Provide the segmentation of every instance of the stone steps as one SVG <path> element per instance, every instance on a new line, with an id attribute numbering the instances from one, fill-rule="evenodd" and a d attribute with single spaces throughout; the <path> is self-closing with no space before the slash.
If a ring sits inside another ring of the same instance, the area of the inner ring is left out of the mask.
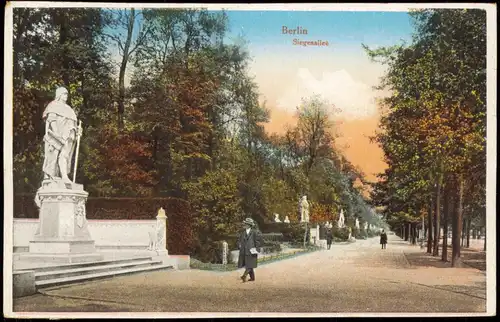
<path id="1" fill-rule="evenodd" d="M 98 279 L 114 277 L 115 276 L 132 274 L 142 272 L 173 269 L 172 265 L 159 264 L 146 267 L 132 268 L 117 270 L 110 271 L 98 273 L 87 274 L 76 276 L 64 277 L 45 280 L 35 280 L 35 284 L 37 289 L 39 289 L 69 284 L 94 280 Z"/>
<path id="2" fill-rule="evenodd" d="M 62 264 L 42 266 L 29 267 L 17 269 L 14 270 L 19 271 L 31 270 L 37 272 L 45 272 L 66 269 L 78 268 L 89 267 L 96 267 L 105 265 L 116 264 L 123 264 L 130 263 L 138 261 L 148 261 L 152 260 L 152 256 L 143 256 L 139 257 L 128 257 L 124 258 L 110 259 L 98 261 L 87 262 L 83 262 L 67 264 Z"/>
<path id="3" fill-rule="evenodd" d="M 19 270 L 17 272 L 29 271 L 34 272 L 34 283 L 37 290 L 69 284 L 78 283 L 99 279 L 108 278 L 121 275 L 125 275 L 152 271 L 174 269 L 174 266 L 169 263 L 165 264 L 162 260 L 155 260 L 151 257 L 138 257 L 134 258 L 125 258 L 82 263 L 66 264 L 53 266 L 37 267 Z"/>
<path id="4" fill-rule="evenodd" d="M 158 265 L 163 263 L 160 261 L 146 260 L 144 261 L 136 261 L 114 264 L 104 265 L 90 266 L 78 268 L 63 269 L 59 270 L 52 271 L 36 272 L 35 275 L 36 281 L 46 280 L 59 278 L 76 276 L 88 273 L 96 273 L 113 271 L 115 269 L 129 268 L 138 267 L 136 268 Z"/>

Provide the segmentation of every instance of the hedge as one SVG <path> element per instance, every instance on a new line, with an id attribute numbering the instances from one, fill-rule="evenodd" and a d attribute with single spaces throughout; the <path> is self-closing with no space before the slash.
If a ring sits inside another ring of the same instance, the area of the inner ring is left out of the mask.
<path id="1" fill-rule="evenodd" d="M 88 197 L 86 205 L 86 215 L 87 219 L 116 220 L 154 220 L 160 207 L 164 208 L 168 217 L 167 224 L 167 246 L 170 255 L 179 255 L 192 254 L 195 248 L 196 235 L 192 224 L 194 219 L 188 202 L 184 200 L 175 198 L 150 198 Z M 39 211 L 34 201 L 35 194 L 19 194 L 14 196 L 14 218 L 39 218 Z"/>
<path id="2" fill-rule="evenodd" d="M 190 267 L 194 269 L 208 270 L 225 271 L 229 271 L 238 269 L 238 268 L 236 263 L 228 263 L 227 265 L 211 263 L 205 263 L 196 259 L 191 258 Z M 316 251 L 322 249 L 318 247 L 311 246 L 307 248 L 297 251 L 290 253 L 279 253 L 271 256 L 267 256 L 264 258 L 258 258 L 258 264 L 264 264 L 297 256 L 311 252 Z"/>

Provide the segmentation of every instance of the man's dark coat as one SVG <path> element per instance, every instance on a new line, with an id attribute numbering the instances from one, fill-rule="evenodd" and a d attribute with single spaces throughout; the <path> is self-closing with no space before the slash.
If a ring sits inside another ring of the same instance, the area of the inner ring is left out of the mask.
<path id="1" fill-rule="evenodd" d="M 244 229 L 240 234 L 238 242 L 239 253 L 238 266 L 240 268 L 244 267 L 247 268 L 257 268 L 257 254 L 251 254 L 250 249 L 255 247 L 257 251 L 260 252 L 262 243 L 262 238 L 261 233 L 257 230 L 251 229 L 248 235 Z"/>
<path id="2" fill-rule="evenodd" d="M 326 239 L 328 244 L 331 244 L 333 239 L 333 234 L 331 229 L 328 229 L 326 233 Z"/>
<path id="3" fill-rule="evenodd" d="M 384 233 L 381 233 L 380 238 L 380 244 L 387 244 L 387 235 L 384 231 Z"/>

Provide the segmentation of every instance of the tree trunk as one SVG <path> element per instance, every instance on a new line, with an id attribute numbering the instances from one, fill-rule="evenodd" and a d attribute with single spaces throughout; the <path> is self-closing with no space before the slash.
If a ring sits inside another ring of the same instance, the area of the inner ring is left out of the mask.
<path id="1" fill-rule="evenodd" d="M 59 42 L 63 48 L 61 55 L 63 71 L 62 69 L 62 80 L 68 92 L 67 104 L 71 106 L 71 95 L 69 95 L 70 89 L 70 81 L 69 70 L 70 72 L 69 63 L 69 57 L 67 48 L 66 44 L 68 40 L 69 27 L 68 18 L 66 11 L 62 9 L 59 10 L 60 16 Z"/>
<path id="2" fill-rule="evenodd" d="M 120 66 L 119 75 L 119 87 L 118 110 L 118 126 L 121 130 L 124 124 L 125 104 L 125 89 L 124 80 L 126 69 L 130 54 L 130 48 L 132 40 L 133 30 L 134 25 L 135 21 L 135 8 L 130 9 L 130 14 L 128 23 L 127 28 L 127 38 L 123 50 L 123 54 L 122 61 Z"/>
<path id="3" fill-rule="evenodd" d="M 487 247 L 486 244 L 487 246 L 486 242 L 486 238 L 487 236 L 486 232 L 486 228 L 485 227 L 484 241 L 484 245 L 483 249 L 485 252 Z"/>
<path id="4" fill-rule="evenodd" d="M 461 240 L 461 247 L 463 248 L 465 246 L 464 243 L 465 237 L 466 223 L 465 219 L 462 219 L 462 223 Z"/>
<path id="5" fill-rule="evenodd" d="M 432 217 L 432 213 L 434 205 L 434 198 L 431 197 L 431 200 L 429 204 L 428 211 L 428 218 L 427 233 L 428 231 L 427 238 L 427 253 L 431 254 L 432 252 L 433 235 L 432 232 L 432 221 L 433 223 Z"/>
<path id="6" fill-rule="evenodd" d="M 477 239 L 477 230 L 475 229 L 473 229 L 472 236 L 473 239 Z"/>
<path id="7" fill-rule="evenodd" d="M 460 246 L 460 240 L 462 229 L 463 200 L 464 188 L 464 182 L 463 175 L 460 175 L 459 179 L 458 192 L 458 196 L 456 204 L 456 210 L 453 216 L 452 225 L 453 225 L 452 230 L 452 267 L 461 267 L 462 265 L 460 254 L 461 251 Z"/>
<path id="8" fill-rule="evenodd" d="M 440 214 L 441 186 L 440 180 L 438 180 L 436 187 L 435 207 L 434 226 L 434 237 L 435 235 L 433 246 L 433 251 L 432 255 L 434 256 L 438 256 L 439 254 L 440 231 Z"/>
<path id="9" fill-rule="evenodd" d="M 470 248 L 470 233 L 471 219 L 469 218 L 467 219 L 467 223 L 466 240 L 466 247 L 469 248 Z"/>
<path id="10" fill-rule="evenodd" d="M 451 196 L 450 191 L 450 186 L 451 185 L 447 184 L 444 189 L 444 196 L 443 213 L 443 236 L 442 257 L 442 261 L 447 262 L 448 260 L 448 219 L 449 217 Z"/>

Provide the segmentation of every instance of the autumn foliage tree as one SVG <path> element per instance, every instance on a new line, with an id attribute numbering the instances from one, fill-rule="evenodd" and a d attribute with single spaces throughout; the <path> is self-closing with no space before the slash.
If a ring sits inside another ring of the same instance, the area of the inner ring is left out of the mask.
<path id="1" fill-rule="evenodd" d="M 428 251 L 437 257 L 440 244 L 440 219 L 444 210 L 443 218 L 446 225 L 452 220 L 452 266 L 460 266 L 460 237 L 462 233 L 462 221 L 464 209 L 470 204 L 478 204 L 471 198 L 465 198 L 464 191 L 476 179 L 485 175 L 485 104 L 486 86 L 485 79 L 486 57 L 486 16 L 483 10 L 418 10 L 411 13 L 416 27 L 412 43 L 407 46 L 397 46 L 372 50 L 365 48 L 372 58 L 388 65 L 389 69 L 380 87 L 388 89 L 393 93 L 383 101 L 387 111 L 381 121 L 381 130 L 376 139 L 383 149 L 389 166 L 381 183 L 375 186 L 374 197 L 385 207 L 388 216 L 396 217 L 403 213 L 409 214 L 409 218 L 400 218 L 399 223 L 416 220 L 421 210 L 427 211 L 428 220 Z M 443 255 L 443 260 L 448 260 L 447 256 Z"/>
<path id="2" fill-rule="evenodd" d="M 242 218 L 251 217 L 262 223 L 271 222 L 276 212 L 294 222 L 299 222 L 298 201 L 303 194 L 311 201 L 311 217 L 316 222 L 333 221 L 343 208 L 347 216 L 373 220 L 370 207 L 353 182 L 364 177 L 335 147 L 332 107 L 319 96 L 305 98 L 297 110 L 298 123 L 281 135 L 265 133 L 264 124 L 269 121 L 269 111 L 259 99 L 258 86 L 249 74 L 249 53 L 241 39 L 227 42 L 228 21 L 225 13 L 194 9 L 160 9 L 36 8 L 14 8 L 14 103 L 14 189 L 16 194 L 34 194 L 40 185 L 44 128 L 41 115 L 59 85 L 69 89 L 69 103 L 83 123 L 76 182 L 83 183 L 91 198 L 136 198 L 140 203 L 130 201 L 122 204 L 148 204 L 148 210 L 165 206 L 174 233 L 169 235 L 169 245 L 175 253 L 189 252 L 194 256 L 210 260 L 218 241 L 237 232 Z M 133 210 L 124 208 L 116 211 L 128 213 L 123 218 L 134 218 Z M 106 207 L 120 206 L 120 202 L 106 202 Z"/>

